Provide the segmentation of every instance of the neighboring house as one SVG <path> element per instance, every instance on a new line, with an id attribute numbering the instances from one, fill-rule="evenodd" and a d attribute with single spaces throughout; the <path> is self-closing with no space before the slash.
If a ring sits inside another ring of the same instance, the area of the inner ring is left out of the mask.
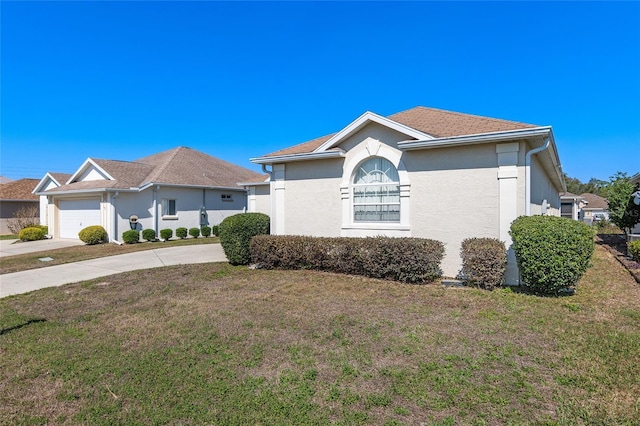
<path id="1" fill-rule="evenodd" d="M 471 237 L 494 237 L 511 246 L 509 231 L 512 221 L 522 215 L 560 215 L 560 193 L 566 190 L 551 126 L 541 126 L 422 107 L 417 107 L 386 117 L 368 111 L 336 133 L 256 158 L 251 160 L 270 171 L 270 209 L 272 233 L 320 236 L 386 236 L 431 238 L 445 243 L 446 254 L 442 264 L 444 276 L 456 276 L 461 268 L 460 249 L 462 240 Z M 510 249 L 506 280 L 508 284 L 520 283 L 512 249 Z"/>
<path id="2" fill-rule="evenodd" d="M 608 201 L 604 198 L 595 194 L 589 193 L 579 194 L 583 199 L 585 206 L 581 208 L 581 216 L 579 219 L 590 225 L 601 220 L 609 220 Z"/>
<path id="3" fill-rule="evenodd" d="M 8 225 L 18 211 L 25 208 L 35 208 L 34 222 L 37 223 L 38 219 L 38 197 L 32 193 L 39 180 L 25 178 L 0 184 L 0 234 L 11 234 Z"/>
<path id="4" fill-rule="evenodd" d="M 123 232 L 132 229 L 154 229 L 158 236 L 160 230 L 167 228 L 174 230 L 179 227 L 187 228 L 218 224 L 227 216 L 245 211 L 247 206 L 247 191 L 237 184 L 242 181 L 256 182 L 265 179 L 263 175 L 186 147 L 179 147 L 131 162 L 112 160 L 88 159 L 67 179 L 58 180 L 59 175 L 48 173 L 40 182 L 33 192 L 46 199 L 49 233 L 55 238 L 77 238 L 80 230 L 91 225 L 101 225 L 107 230 L 109 241 L 120 242 Z M 138 219 L 132 222 L 132 215 Z"/>
<path id="5" fill-rule="evenodd" d="M 0 176 L 0 184 L 3 184 L 8 183 L 14 180 L 11 179 L 3 176 Z"/>
<path id="6" fill-rule="evenodd" d="M 575 220 L 581 220 L 582 208 L 587 205 L 583 198 L 579 195 L 574 194 L 569 192 L 565 192 L 560 194 L 561 204 L 561 216 Z"/>

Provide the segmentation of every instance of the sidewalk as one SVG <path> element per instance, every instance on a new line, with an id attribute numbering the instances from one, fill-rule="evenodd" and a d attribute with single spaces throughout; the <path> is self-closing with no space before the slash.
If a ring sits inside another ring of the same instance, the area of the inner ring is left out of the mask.
<path id="1" fill-rule="evenodd" d="M 190 264 L 214 262 L 228 262 L 220 244 L 197 245 L 155 249 L 113 256 L 42 268 L 0 275 L 0 298 L 11 295 L 24 293 L 47 287 L 58 286 L 92 279 L 128 271 L 180 264 Z"/>

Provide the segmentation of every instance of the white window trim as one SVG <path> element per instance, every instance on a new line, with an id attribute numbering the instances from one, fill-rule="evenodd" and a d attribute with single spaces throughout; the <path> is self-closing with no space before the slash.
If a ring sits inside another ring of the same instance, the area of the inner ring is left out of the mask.
<path id="1" fill-rule="evenodd" d="M 342 204 L 342 217 L 341 236 L 375 236 L 379 235 L 398 236 L 411 236 L 410 221 L 410 186 L 409 175 L 401 159 L 403 152 L 377 140 L 369 137 L 350 150 L 347 154 L 344 162 L 342 179 L 340 187 Z M 365 160 L 374 156 L 388 159 L 398 170 L 400 193 L 400 222 L 354 222 L 353 199 L 353 179 L 358 166 Z"/>

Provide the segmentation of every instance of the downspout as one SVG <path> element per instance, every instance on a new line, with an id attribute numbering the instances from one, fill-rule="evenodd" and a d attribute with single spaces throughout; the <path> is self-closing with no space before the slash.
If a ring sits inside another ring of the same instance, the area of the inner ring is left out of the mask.
<path id="1" fill-rule="evenodd" d="M 530 172 L 532 156 L 547 149 L 550 145 L 550 139 L 551 138 L 547 137 L 545 143 L 540 147 L 533 149 L 526 154 L 525 165 L 525 214 L 527 217 L 531 215 L 531 172 Z"/>
<path id="2" fill-rule="evenodd" d="M 117 226 L 118 221 L 117 220 L 116 197 L 119 195 L 119 191 L 115 191 L 115 193 L 111 196 L 112 204 L 112 227 L 114 235 L 111 239 L 114 243 L 120 244 L 116 237 L 117 237 L 118 233 Z"/>
<path id="3" fill-rule="evenodd" d="M 158 231 L 159 224 L 158 220 L 157 201 L 157 192 L 160 188 L 160 185 L 156 185 L 156 186 L 153 190 L 153 200 L 154 230 L 157 237 L 159 234 L 159 229 Z"/>

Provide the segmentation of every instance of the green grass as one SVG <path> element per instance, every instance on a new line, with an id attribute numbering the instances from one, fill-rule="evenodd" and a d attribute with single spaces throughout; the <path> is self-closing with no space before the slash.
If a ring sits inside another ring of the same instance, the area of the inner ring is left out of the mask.
<path id="1" fill-rule="evenodd" d="M 143 242 L 135 244 L 128 244 L 118 245 L 113 243 L 92 245 L 82 245 L 57 249 L 3 257 L 0 258 L 0 271 L 3 273 L 9 273 L 75 262 L 97 258 L 140 251 L 179 246 L 186 245 L 209 244 L 219 243 L 219 237 L 210 237 L 208 238 L 195 238 L 179 239 L 162 242 Z M 39 260 L 44 257 L 50 257 L 54 259 L 45 263 Z M 29 242 L 21 242 L 20 244 L 29 244 Z"/>
<path id="2" fill-rule="evenodd" d="M 4 235 L 0 235 L 0 240 L 9 240 L 18 239 L 18 236 L 15 234 L 6 234 Z"/>
<path id="3" fill-rule="evenodd" d="M 132 272 L 0 299 L 0 418 L 6 424 L 91 424 L 360 425 L 607 424 L 634 425 L 640 417 L 640 286 L 599 246 L 590 269 L 580 283 L 574 297 L 544 298 L 503 290 L 445 289 L 438 285 L 415 286 L 349 276 L 303 271 L 262 271 L 220 264 L 188 265 Z"/>

